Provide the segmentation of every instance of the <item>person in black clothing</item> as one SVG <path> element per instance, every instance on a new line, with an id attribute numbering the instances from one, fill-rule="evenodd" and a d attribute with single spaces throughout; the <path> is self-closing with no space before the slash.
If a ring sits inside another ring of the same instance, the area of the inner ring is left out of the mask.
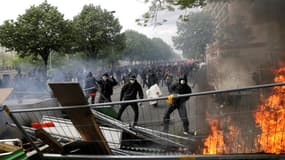
<path id="1" fill-rule="evenodd" d="M 191 97 L 185 97 L 181 98 L 175 98 L 174 97 L 173 102 L 165 113 L 163 120 L 164 122 L 164 132 L 168 132 L 169 128 L 170 114 L 176 109 L 178 109 L 179 115 L 181 119 L 183 122 L 184 134 L 187 135 L 189 134 L 189 124 L 187 116 L 186 103 L 186 101 Z M 184 76 L 183 78 L 179 78 L 179 82 L 172 85 L 170 89 L 172 94 L 187 94 L 192 93 L 192 91 L 185 78 Z"/>
<path id="2" fill-rule="evenodd" d="M 111 96 L 113 93 L 113 87 L 118 84 L 118 83 L 113 76 L 109 76 L 107 73 L 103 74 L 102 79 L 96 82 L 99 84 L 100 90 L 99 103 L 110 102 L 111 102 Z"/>
<path id="3" fill-rule="evenodd" d="M 157 84 L 159 85 L 157 76 L 156 75 L 153 71 L 149 71 L 149 74 L 147 78 L 147 83 L 146 84 L 149 89 L 152 85 Z"/>
<path id="4" fill-rule="evenodd" d="M 86 96 L 87 102 L 91 96 L 91 104 L 94 104 L 95 102 L 96 93 L 98 88 L 95 77 L 94 78 L 91 72 L 89 72 L 86 77 L 85 81 L 85 85 L 84 89 L 85 89 Z"/>
<path id="5" fill-rule="evenodd" d="M 143 99 L 144 95 L 143 96 L 143 91 L 141 86 L 137 81 L 135 76 L 131 76 L 128 83 L 126 83 L 123 87 L 121 91 L 120 97 L 120 101 L 134 100 L 137 99 L 137 94 L 138 94 L 140 99 Z M 118 119 L 119 121 L 121 118 L 122 113 L 123 113 L 127 106 L 131 105 L 131 106 L 133 110 L 135 115 L 134 116 L 134 125 L 136 125 L 138 121 L 139 114 L 138 105 L 138 103 L 124 103 L 126 104 L 122 104 L 120 110 L 119 108 Z M 139 103 L 140 106 L 142 104 L 140 103 Z"/>

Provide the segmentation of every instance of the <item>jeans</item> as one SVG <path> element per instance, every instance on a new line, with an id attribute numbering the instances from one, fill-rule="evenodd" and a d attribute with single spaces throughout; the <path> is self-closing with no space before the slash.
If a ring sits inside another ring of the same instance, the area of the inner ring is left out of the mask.
<path id="1" fill-rule="evenodd" d="M 183 122 L 183 127 L 185 132 L 188 132 L 189 130 L 189 122 L 187 116 L 186 103 L 187 102 L 184 102 L 180 103 L 173 103 L 168 109 L 165 113 L 164 116 L 163 120 L 164 122 L 164 132 L 168 132 L 169 128 L 169 124 L 170 118 L 171 113 L 176 109 L 178 109 L 179 115 L 181 119 Z"/>

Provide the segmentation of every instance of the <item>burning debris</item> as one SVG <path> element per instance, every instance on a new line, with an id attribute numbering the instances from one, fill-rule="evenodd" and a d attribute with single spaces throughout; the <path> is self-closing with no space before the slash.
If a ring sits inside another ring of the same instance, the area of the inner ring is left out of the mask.
<path id="1" fill-rule="evenodd" d="M 224 145 L 224 140 L 223 131 L 220 130 L 219 124 L 219 120 L 217 119 L 212 119 L 214 120 L 210 120 L 209 124 L 210 122 L 211 133 L 206 139 L 204 143 L 203 155 L 204 154 L 219 154 L 223 153 L 223 149 L 225 144 Z"/>
<path id="2" fill-rule="evenodd" d="M 277 86 L 273 87 L 271 95 L 266 98 L 265 99 L 263 93 L 260 97 L 262 102 L 257 108 L 253 115 L 255 126 L 251 126 L 258 132 L 249 131 L 239 125 L 235 125 L 232 117 L 235 115 L 228 115 L 225 122 L 222 121 L 224 116 L 216 118 L 210 118 L 209 122 L 210 128 L 210 133 L 204 141 L 204 145 L 203 154 L 221 154 L 244 153 L 252 153 L 263 152 L 273 154 L 280 154 L 285 153 L 285 100 L 285 86 Z M 275 76 L 274 81 L 276 83 L 280 83 L 285 82 L 285 68 L 284 66 L 274 71 Z M 254 141 L 252 145 L 250 145 L 251 138 Z"/>
<path id="3" fill-rule="evenodd" d="M 257 141 L 260 146 L 264 152 L 268 153 L 272 153 L 276 154 L 285 153 L 285 97 L 285 87 L 283 86 L 281 87 L 275 87 L 273 88 L 272 95 L 265 99 L 263 103 L 259 106 L 258 107 L 257 111 L 254 116 L 255 116 L 257 127 L 261 129 L 261 133 L 257 136 Z M 275 71 L 274 70 L 275 74 L 274 82 L 284 82 L 285 80 L 285 67 L 283 66 Z"/>

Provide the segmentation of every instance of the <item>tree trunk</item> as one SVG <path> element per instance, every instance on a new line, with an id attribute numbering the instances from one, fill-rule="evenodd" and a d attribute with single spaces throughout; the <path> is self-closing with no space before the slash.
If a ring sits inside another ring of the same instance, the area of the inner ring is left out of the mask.
<path id="1" fill-rule="evenodd" d="M 43 81 L 45 87 L 47 85 L 45 85 L 47 82 L 47 75 L 48 61 L 49 56 L 50 52 L 45 50 L 42 54 L 41 52 L 40 54 L 44 62 L 44 69 L 42 74 L 43 76 Z"/>
<path id="2" fill-rule="evenodd" d="M 48 58 L 44 60 L 44 72 L 43 70 L 44 73 L 43 74 L 45 83 L 46 81 L 47 83 L 47 76 L 48 62 Z"/>

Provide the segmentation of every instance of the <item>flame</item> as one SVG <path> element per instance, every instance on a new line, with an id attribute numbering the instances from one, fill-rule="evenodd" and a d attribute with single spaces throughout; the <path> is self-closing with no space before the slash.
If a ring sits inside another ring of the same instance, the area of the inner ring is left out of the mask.
<path id="1" fill-rule="evenodd" d="M 276 154 L 285 153 L 285 86 L 280 86 L 282 87 L 274 87 L 273 90 L 273 94 L 266 99 L 265 99 L 264 103 L 259 106 L 256 113 L 255 112 L 255 117 L 256 123 L 261 130 L 261 135 L 260 133 L 257 137 L 257 141 L 264 152 L 268 153 L 272 153 Z M 275 73 L 274 83 L 275 82 L 285 82 L 285 67 L 283 67 L 273 72 Z"/>
<path id="2" fill-rule="evenodd" d="M 223 153 L 224 149 L 224 140 L 223 133 L 220 129 L 219 131 L 219 121 L 218 119 L 214 119 L 209 122 L 210 124 L 211 130 L 211 134 L 205 139 L 204 144 L 203 154 L 219 154 Z"/>
<path id="3" fill-rule="evenodd" d="M 239 128 L 236 126 L 232 124 L 232 119 L 229 115 L 227 118 L 227 128 L 226 132 L 227 131 L 225 135 L 225 142 L 226 146 L 225 149 L 225 153 L 230 153 L 237 152 L 240 148 L 241 150 L 241 145 L 238 143 L 242 143 L 240 142 L 242 141 L 239 136 L 240 134 L 240 128 Z"/>
<path id="4" fill-rule="evenodd" d="M 234 125 L 233 125 L 231 117 L 227 117 L 227 122 L 224 127 L 220 127 L 220 119 L 213 119 L 209 121 L 209 124 L 211 129 L 210 135 L 205 139 L 204 143 L 203 154 L 220 154 L 239 153 L 237 152 L 246 153 L 250 153 L 259 151 L 263 151 L 267 153 L 271 153 L 276 154 L 285 153 L 285 86 L 279 86 L 274 88 L 273 86 L 272 95 L 265 99 L 263 94 L 259 98 L 264 102 L 259 105 L 257 111 L 254 115 L 255 121 L 258 128 L 260 128 L 261 132 L 254 140 L 255 142 L 254 146 L 247 146 L 248 142 L 252 137 L 249 135 L 242 135 L 241 129 Z M 285 82 L 285 66 L 274 71 L 275 75 L 274 82 L 278 83 Z"/>
<path id="5" fill-rule="evenodd" d="M 220 126 L 219 127 L 220 122 L 218 119 L 210 120 L 209 123 L 211 128 L 211 132 L 209 136 L 205 139 L 204 144 L 203 154 L 221 154 L 225 153 L 227 154 L 235 152 L 239 152 L 237 151 L 242 149 L 240 143 L 246 143 L 241 139 L 240 134 L 240 128 L 239 128 L 233 124 L 231 116 L 227 116 L 226 119 L 226 123 L 223 130 L 219 130 Z"/>

